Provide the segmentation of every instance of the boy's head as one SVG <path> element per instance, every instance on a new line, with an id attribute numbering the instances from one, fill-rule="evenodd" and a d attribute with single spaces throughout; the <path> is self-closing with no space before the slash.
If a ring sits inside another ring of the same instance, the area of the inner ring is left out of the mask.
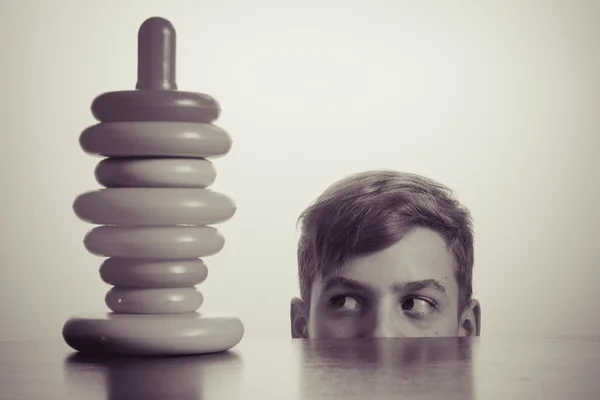
<path id="1" fill-rule="evenodd" d="M 474 258 L 472 224 L 469 212 L 452 197 L 449 189 L 435 181 L 413 174 L 390 171 L 370 171 L 347 177 L 329 187 L 300 217 L 301 233 L 298 248 L 298 263 L 301 298 L 293 298 L 291 306 L 292 336 L 310 338 L 460 336 L 480 335 L 480 305 L 472 297 L 472 274 Z"/>

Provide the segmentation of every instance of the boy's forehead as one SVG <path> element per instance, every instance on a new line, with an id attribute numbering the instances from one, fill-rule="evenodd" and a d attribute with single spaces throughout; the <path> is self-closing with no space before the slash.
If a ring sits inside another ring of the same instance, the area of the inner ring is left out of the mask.
<path id="1" fill-rule="evenodd" d="M 392 283 L 400 283 L 432 279 L 442 282 L 446 286 L 458 286 L 454 277 L 454 257 L 452 253 L 447 247 L 445 240 L 436 232 L 426 228 L 418 228 L 408 234 L 395 244 L 388 248 L 378 252 L 357 257 L 349 261 L 330 276 L 339 276 L 361 282 L 373 287 L 386 286 Z M 322 286 L 329 276 L 316 278 L 314 287 Z"/>

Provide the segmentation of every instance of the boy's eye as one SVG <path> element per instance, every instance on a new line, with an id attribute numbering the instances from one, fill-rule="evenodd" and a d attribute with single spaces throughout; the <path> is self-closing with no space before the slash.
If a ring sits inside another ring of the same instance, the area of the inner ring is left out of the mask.
<path id="1" fill-rule="evenodd" d="M 432 301 L 421 298 L 410 297 L 403 300 L 401 304 L 401 308 L 408 313 L 419 315 L 423 315 L 431 313 L 437 307 Z"/>
<path id="2" fill-rule="evenodd" d="M 348 311 L 352 311 L 357 310 L 361 308 L 361 303 L 356 297 L 348 295 L 340 295 L 332 298 L 329 302 L 330 306 L 337 309 Z"/>

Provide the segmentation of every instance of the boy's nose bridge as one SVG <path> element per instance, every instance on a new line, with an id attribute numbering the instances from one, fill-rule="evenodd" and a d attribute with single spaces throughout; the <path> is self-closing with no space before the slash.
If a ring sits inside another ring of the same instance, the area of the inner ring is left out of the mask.
<path id="1" fill-rule="evenodd" d="M 384 338 L 403 337 L 400 325 L 399 316 L 395 315 L 397 306 L 392 300 L 382 298 L 377 306 L 373 330 L 373 337 L 378 338 Z"/>

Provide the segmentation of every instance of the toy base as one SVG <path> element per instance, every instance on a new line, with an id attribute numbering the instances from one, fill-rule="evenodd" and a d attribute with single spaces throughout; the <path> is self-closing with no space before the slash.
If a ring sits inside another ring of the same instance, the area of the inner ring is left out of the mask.
<path id="1" fill-rule="evenodd" d="M 243 323 L 237 317 L 209 317 L 196 313 L 178 314 L 144 315 L 104 313 L 76 316 L 68 319 L 63 328 L 63 338 L 70 347 L 82 353 L 99 354 L 112 353 L 126 355 L 157 356 L 193 355 L 213 353 L 229 350 L 240 342 L 244 333 Z"/>

